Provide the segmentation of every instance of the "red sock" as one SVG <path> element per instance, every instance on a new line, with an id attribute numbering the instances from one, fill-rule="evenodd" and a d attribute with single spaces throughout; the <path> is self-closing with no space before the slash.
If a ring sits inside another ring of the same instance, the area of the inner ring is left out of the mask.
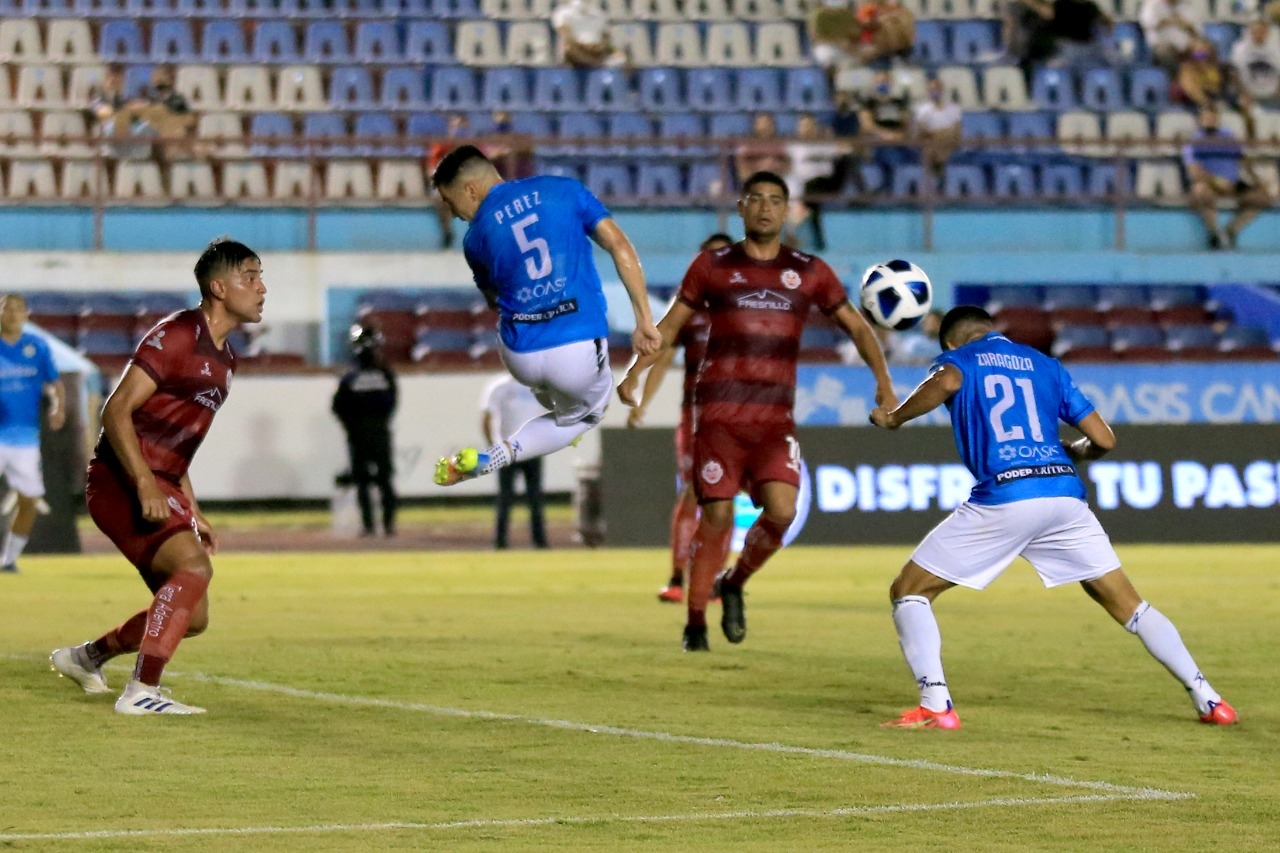
<path id="1" fill-rule="evenodd" d="M 743 585 L 781 547 L 783 538 L 789 525 L 770 520 L 767 516 L 762 514 L 747 532 L 744 544 L 734 569 L 727 578 L 728 582 L 738 586 Z"/>
<path id="2" fill-rule="evenodd" d="M 731 525 L 721 530 L 708 524 L 705 520 L 698 525 L 693 541 L 693 555 L 687 592 L 688 624 L 692 626 L 705 626 L 707 605 L 710 599 L 715 576 L 723 567 L 733 529 Z"/>
<path id="3" fill-rule="evenodd" d="M 699 513 L 697 499 L 692 493 L 683 491 L 673 510 L 670 528 L 670 535 L 672 546 L 672 584 L 683 584 L 685 573 L 689 570 L 692 560 L 693 539 L 698 526 Z"/>
<path id="4" fill-rule="evenodd" d="M 202 599 L 208 587 L 209 577 L 195 572 L 183 570 L 177 572 L 157 591 L 147 615 L 145 630 L 139 646 L 139 652 L 134 675 L 135 679 L 152 686 L 158 685 L 163 668 L 172 657 L 188 628 L 192 612 Z"/>
<path id="5" fill-rule="evenodd" d="M 117 656 L 137 651 L 144 632 L 148 611 L 144 610 L 134 615 L 123 623 L 88 645 L 87 653 L 94 666 L 101 667 L 104 663 Z"/>

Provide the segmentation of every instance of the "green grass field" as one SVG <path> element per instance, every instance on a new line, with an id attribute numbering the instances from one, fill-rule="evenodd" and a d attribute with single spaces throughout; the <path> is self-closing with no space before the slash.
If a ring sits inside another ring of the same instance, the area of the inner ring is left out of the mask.
<path id="1" fill-rule="evenodd" d="M 666 567 L 660 551 L 231 555 L 218 558 L 211 630 L 181 648 L 167 679 L 177 698 L 210 708 L 205 717 L 140 719 L 114 715 L 110 697 L 89 697 L 45 667 L 50 648 L 90 638 L 147 603 L 145 589 L 119 557 L 26 558 L 22 574 L 0 580 L 0 848 L 22 850 L 326 851 L 331 850 L 975 850 L 1275 850 L 1280 844 L 1279 548 L 1122 547 L 1138 589 L 1175 621 L 1209 679 L 1239 710 L 1242 722 L 1229 730 L 1199 725 L 1181 687 L 1076 587 L 1046 592 L 1022 562 L 984 594 L 953 590 L 938 603 L 949 678 L 965 728 L 957 732 L 884 730 L 877 724 L 914 703 L 916 692 L 896 645 L 885 588 L 909 549 L 794 549 L 781 553 L 748 589 L 748 641 L 732 647 L 713 629 L 711 655 L 683 655 L 678 648 L 684 610 L 654 601 Z M 127 675 L 123 660 L 108 675 L 116 687 Z"/>

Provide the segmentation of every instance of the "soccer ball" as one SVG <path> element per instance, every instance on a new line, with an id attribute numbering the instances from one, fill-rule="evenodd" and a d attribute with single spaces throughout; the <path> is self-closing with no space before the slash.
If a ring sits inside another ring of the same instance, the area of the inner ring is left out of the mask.
<path id="1" fill-rule="evenodd" d="M 861 303 L 865 314 L 873 323 L 884 328 L 900 331 L 910 328 L 929 312 L 932 302 L 932 285 L 924 271 L 914 263 L 898 259 L 874 265 L 864 272 L 860 289 Z"/>

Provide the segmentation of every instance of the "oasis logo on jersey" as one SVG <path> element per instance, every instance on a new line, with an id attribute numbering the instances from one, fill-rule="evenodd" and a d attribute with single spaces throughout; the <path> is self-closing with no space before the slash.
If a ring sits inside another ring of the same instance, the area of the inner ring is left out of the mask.
<path id="1" fill-rule="evenodd" d="M 562 292 L 567 284 L 567 278 L 562 277 L 552 281 L 539 283 L 532 286 L 526 286 L 517 291 L 516 299 L 522 303 L 552 295 Z"/>
<path id="2" fill-rule="evenodd" d="M 193 401 L 215 412 L 220 408 L 224 400 L 222 392 L 217 388 L 212 388 L 207 390 L 200 392 L 193 397 Z"/>
<path id="3" fill-rule="evenodd" d="M 737 304 L 739 308 L 762 309 L 767 310 L 788 311 L 792 310 L 792 303 L 786 297 L 769 290 L 761 290 L 738 297 Z"/>
<path id="4" fill-rule="evenodd" d="M 1046 460 L 1054 458 L 1060 454 L 1058 447 L 1052 445 L 1018 446 L 1007 444 L 1001 446 L 998 452 L 1002 461 L 1012 461 L 1016 459 L 1037 460 Z"/>

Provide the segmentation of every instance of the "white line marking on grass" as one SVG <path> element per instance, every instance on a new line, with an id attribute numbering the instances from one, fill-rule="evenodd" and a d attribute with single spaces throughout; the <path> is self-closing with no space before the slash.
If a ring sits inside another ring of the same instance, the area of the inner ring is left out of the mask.
<path id="1" fill-rule="evenodd" d="M 411 830 L 436 831 L 459 829 L 491 829 L 616 823 L 631 824 L 738 820 L 850 817 L 884 814 L 965 810 L 990 807 L 1015 807 L 1108 802 L 1127 800 L 1178 800 L 1195 795 L 1134 788 L 1134 793 L 1080 795 L 1042 798 L 1000 798 L 978 801 L 850 807 L 827 810 L 791 809 L 662 815 L 631 816 L 618 814 L 512 819 L 474 819 L 431 823 L 394 821 L 356 824 L 323 824 L 304 826 L 225 827 L 149 829 L 46 833 L 0 833 L 0 841 L 116 839 L 114 838 L 292 834 L 303 833 L 356 833 Z"/>

